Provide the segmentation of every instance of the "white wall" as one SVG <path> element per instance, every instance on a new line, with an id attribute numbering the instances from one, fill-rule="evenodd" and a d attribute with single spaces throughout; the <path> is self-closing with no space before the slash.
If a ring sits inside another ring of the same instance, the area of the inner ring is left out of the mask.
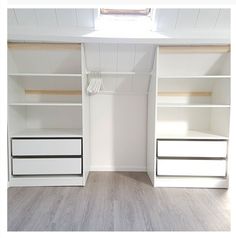
<path id="1" fill-rule="evenodd" d="M 101 170 L 136 171 L 146 171 L 146 135 L 147 105 L 147 95 L 142 96 L 138 95 L 134 96 L 126 95 L 97 95 L 95 96 L 91 96 L 91 150 L 91 170 L 97 171 Z"/>

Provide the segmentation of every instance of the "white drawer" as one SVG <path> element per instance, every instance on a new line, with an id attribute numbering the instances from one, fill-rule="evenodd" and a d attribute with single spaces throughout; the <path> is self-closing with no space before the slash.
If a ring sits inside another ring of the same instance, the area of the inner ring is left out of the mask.
<path id="1" fill-rule="evenodd" d="M 81 156 L 82 154 L 82 150 L 81 139 L 12 139 L 12 156 L 69 156 L 73 155 L 74 156 Z"/>
<path id="2" fill-rule="evenodd" d="M 34 159 L 23 158 L 17 159 L 19 158 L 15 159 L 12 159 L 12 167 L 13 175 L 47 175 L 52 174 L 50 175 L 71 174 L 81 174 L 82 172 L 81 158 L 40 158 Z"/>
<path id="3" fill-rule="evenodd" d="M 159 140 L 157 146 L 157 157 L 216 157 L 225 158 L 227 154 L 227 141 L 165 141 Z"/>
<path id="4" fill-rule="evenodd" d="M 210 159 L 210 160 L 180 159 L 157 159 L 157 175 L 182 176 L 225 176 L 226 174 L 226 160 L 214 160 Z"/>

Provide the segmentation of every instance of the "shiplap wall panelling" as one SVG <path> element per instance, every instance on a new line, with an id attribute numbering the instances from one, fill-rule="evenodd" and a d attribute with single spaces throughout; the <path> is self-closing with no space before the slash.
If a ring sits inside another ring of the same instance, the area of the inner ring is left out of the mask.
<path id="1" fill-rule="evenodd" d="M 70 41 L 80 40 L 82 38 L 89 41 L 93 40 L 92 34 L 85 35 L 81 32 L 94 30 L 94 36 L 98 36 L 100 38 L 101 35 L 96 33 L 95 28 L 96 13 L 99 9 L 15 9 L 9 9 L 8 14 L 8 29 L 9 39 L 14 40 L 28 40 L 35 41 L 40 39 L 43 41 L 47 40 L 51 41 L 56 40 L 65 41 L 65 38 Z M 202 44 L 210 41 L 208 40 L 210 39 L 217 43 L 229 42 L 230 20 L 230 9 L 214 9 L 185 9 L 178 8 L 174 9 L 154 9 L 155 14 L 153 20 L 153 30 L 162 33 L 171 34 L 173 39 L 168 38 L 168 42 L 176 43 L 176 38 L 183 37 L 182 42 L 186 42 L 183 40 L 190 37 L 189 30 L 193 35 L 192 42 Z M 144 43 L 150 42 L 151 39 L 154 43 L 158 38 L 163 44 L 162 37 L 154 32 L 150 33 L 153 39 L 148 38 L 146 39 L 139 39 Z M 117 39 L 112 39 L 107 34 L 103 37 L 110 42 L 117 42 Z M 68 32 L 72 32 L 73 36 L 69 36 Z M 122 38 L 126 38 L 126 35 L 122 35 Z M 78 34 L 74 35 L 78 30 Z M 141 37 L 137 35 L 133 37 Z M 128 39 L 133 42 L 135 40 Z"/>
<path id="2" fill-rule="evenodd" d="M 18 24 L 15 14 L 15 10 L 13 9 L 8 9 L 8 26 L 14 26 L 18 25 Z"/>
<path id="3" fill-rule="evenodd" d="M 17 18 L 17 21 L 19 25 L 28 26 L 38 26 L 39 24 L 36 14 L 36 9 L 14 9 L 16 18 Z"/>
<path id="4" fill-rule="evenodd" d="M 206 9 L 202 8 L 200 9 L 157 9 L 154 25 L 156 30 L 165 31 L 172 31 L 176 29 L 179 30 L 189 30 L 193 31 L 198 30 L 196 31 L 207 30 L 230 30 L 230 9 L 216 9 L 218 8 Z"/>
<path id="5" fill-rule="evenodd" d="M 85 57 L 87 69 L 89 71 L 101 71 L 100 60 L 100 44 L 98 43 L 86 43 L 85 46 Z"/>
<path id="6" fill-rule="evenodd" d="M 36 9 L 36 14 L 39 24 L 39 25 L 44 26 L 50 27 L 54 27 L 58 26 L 57 21 L 56 10 L 54 9 Z"/>
<path id="7" fill-rule="evenodd" d="M 103 71 L 117 71 L 117 44 L 100 44 L 100 70 Z"/>
<path id="8" fill-rule="evenodd" d="M 94 9 L 76 9 L 78 22 L 78 27 L 83 27 L 81 28 L 85 27 L 92 28 L 94 27 Z"/>
<path id="9" fill-rule="evenodd" d="M 153 45 L 146 45 L 124 44 L 86 44 L 85 48 L 86 52 L 86 59 L 88 71 L 107 72 L 115 73 L 116 72 L 121 72 L 122 74 L 104 74 L 102 75 L 103 81 L 103 90 L 111 92 L 118 92 L 147 93 L 147 86 L 149 82 L 151 69 L 153 61 L 154 49 Z M 138 72 L 134 75 L 125 75 L 124 72 L 130 73 L 131 72 Z"/>
<path id="10" fill-rule="evenodd" d="M 176 25 L 176 29 L 186 29 L 184 28 L 192 29 L 194 28 L 196 24 L 199 11 L 199 9 L 180 9 L 178 13 Z"/>
<path id="11" fill-rule="evenodd" d="M 132 44 L 120 44 L 118 45 L 117 46 L 117 65 L 116 70 L 121 72 L 124 71 L 124 72 L 129 71 L 133 71 L 135 61 L 136 51 L 136 46 Z"/>
<path id="12" fill-rule="evenodd" d="M 131 71 L 140 72 L 151 72 L 152 65 L 154 56 L 154 49 L 153 45 L 148 45 L 142 44 L 138 45 L 126 44 L 86 44 L 86 59 L 88 70 L 93 71 L 97 71 L 97 70 L 101 71 L 116 72 L 127 72 Z"/>
<path id="13" fill-rule="evenodd" d="M 152 68 L 153 61 L 154 59 L 155 49 L 153 45 L 144 45 L 140 44 L 142 45 L 136 45 L 135 58 L 134 71 L 137 72 L 151 72 Z"/>
<path id="14" fill-rule="evenodd" d="M 58 26 L 66 27 L 76 27 L 78 25 L 77 20 L 77 16 L 76 9 L 56 9 L 56 13 L 58 24 Z"/>
<path id="15" fill-rule="evenodd" d="M 51 8 L 53 9 L 9 9 L 8 16 L 8 25 L 31 26 L 37 26 L 56 27 L 65 26 L 69 27 L 88 28 L 94 28 L 94 9 L 57 9 Z"/>
<path id="16" fill-rule="evenodd" d="M 220 9 L 200 9 L 199 12 L 198 17 L 196 23 L 196 28 L 199 29 L 214 29 L 216 25 L 217 20 L 220 13 Z"/>
<path id="17" fill-rule="evenodd" d="M 218 19 L 217 18 L 216 28 L 220 30 L 221 28 L 221 30 L 224 29 L 222 30 L 230 29 L 230 9 L 220 9 L 220 13 Z"/>
<path id="18" fill-rule="evenodd" d="M 156 30 L 165 30 L 169 31 L 175 29 L 178 13 L 178 9 L 158 9 L 156 15 L 157 13 L 156 20 Z"/>

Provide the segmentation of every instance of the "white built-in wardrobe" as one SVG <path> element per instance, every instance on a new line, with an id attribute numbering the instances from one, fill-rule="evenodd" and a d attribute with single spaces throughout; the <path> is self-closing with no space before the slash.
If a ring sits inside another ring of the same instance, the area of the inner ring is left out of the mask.
<path id="1" fill-rule="evenodd" d="M 89 171 L 146 171 L 153 185 L 165 187 L 215 187 L 226 188 L 228 184 L 228 174 L 227 170 L 230 108 L 230 49 L 228 45 L 163 46 L 147 44 L 118 44 L 86 43 L 82 44 L 48 43 L 8 43 L 8 100 L 9 186 L 57 186 L 76 185 L 85 186 Z M 91 80 L 95 75 L 102 79 L 102 89 L 95 95 L 91 95 L 86 91 Z"/>

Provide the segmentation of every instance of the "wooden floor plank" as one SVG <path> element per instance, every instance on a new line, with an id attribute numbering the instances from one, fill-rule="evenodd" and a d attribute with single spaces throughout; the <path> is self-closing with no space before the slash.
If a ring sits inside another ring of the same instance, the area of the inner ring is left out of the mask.
<path id="1" fill-rule="evenodd" d="M 230 208 L 229 204 L 228 191 L 224 189 L 157 188 L 153 188 L 146 173 L 138 172 L 92 172 L 89 176 L 88 181 L 85 187 L 34 187 L 8 188 L 8 230 L 11 231 L 230 231 Z"/>

